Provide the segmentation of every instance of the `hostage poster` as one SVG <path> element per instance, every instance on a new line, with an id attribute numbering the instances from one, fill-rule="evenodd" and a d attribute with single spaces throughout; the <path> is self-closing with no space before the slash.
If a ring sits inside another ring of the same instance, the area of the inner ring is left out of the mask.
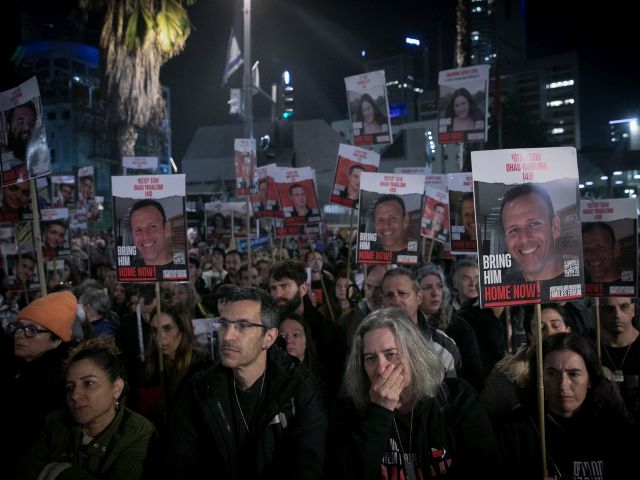
<path id="1" fill-rule="evenodd" d="M 245 197 L 255 193 L 256 181 L 256 169 L 257 165 L 256 148 L 256 139 L 234 139 L 234 151 L 236 186 L 236 197 Z"/>
<path id="2" fill-rule="evenodd" d="M 638 236 L 637 223 L 637 199 L 631 198 L 616 199 L 581 200 L 582 241 L 584 260 L 586 294 L 591 297 L 607 297 L 614 296 L 637 297 L 637 240 Z"/>
<path id="3" fill-rule="evenodd" d="M 330 198 L 330 202 L 350 208 L 357 209 L 360 195 L 360 180 L 362 172 L 377 172 L 379 167 L 380 157 L 378 153 L 365 149 L 344 144 L 340 144 L 339 149 L 334 184 Z"/>
<path id="4" fill-rule="evenodd" d="M 251 203 L 254 216 L 259 219 L 264 218 L 282 218 L 283 214 L 279 204 L 277 188 L 274 177 L 275 171 L 279 168 L 275 163 L 256 168 L 257 173 L 258 193 L 250 196 Z"/>
<path id="5" fill-rule="evenodd" d="M 478 65 L 439 72 L 439 99 L 438 142 L 442 144 L 472 142 L 484 142 L 487 138 L 487 111 L 488 101 L 489 65 Z"/>
<path id="6" fill-rule="evenodd" d="M 354 145 L 360 146 L 392 143 L 391 127 L 384 69 L 366 73 L 345 78 L 346 91 L 350 118 L 352 123 L 353 141 Z"/>
<path id="7" fill-rule="evenodd" d="M 425 188 L 424 206 L 421 223 L 421 235 L 443 244 L 447 243 L 449 238 L 449 209 L 447 192 L 436 188 L 430 187 Z"/>
<path id="8" fill-rule="evenodd" d="M 401 175 L 389 173 L 365 173 L 361 177 L 361 193 L 360 202 L 363 208 L 359 209 L 357 262 L 408 265 L 418 263 L 418 242 L 420 235 L 420 220 L 422 212 L 422 202 L 424 187 L 424 175 Z"/>
<path id="9" fill-rule="evenodd" d="M 474 196 L 479 245 L 480 295 L 482 307 L 556 302 L 577 299 L 584 296 L 584 283 L 577 160 L 576 150 L 572 147 L 482 151 L 471 153 L 474 184 Z"/>
<path id="10" fill-rule="evenodd" d="M 154 157 L 146 156 L 142 157 L 132 156 L 124 156 L 122 160 L 123 175 L 154 175 L 158 173 L 158 157 Z"/>
<path id="11" fill-rule="evenodd" d="M 36 77 L 32 77 L 15 88 L 0 92 L 0 164 L 2 187 L 26 181 L 33 178 L 51 174 L 50 155 L 44 125 L 43 108 Z"/>
<path id="12" fill-rule="evenodd" d="M 469 173 L 447 174 L 447 186 L 449 198 L 451 234 L 451 252 L 454 254 L 477 254 L 477 237 L 475 207 L 473 189 L 473 176 Z"/>
<path id="13" fill-rule="evenodd" d="M 314 171 L 309 167 L 301 168 L 280 168 L 274 171 L 277 190 L 284 217 L 282 227 L 277 229 L 277 236 L 306 236 L 308 224 L 319 224 L 322 220 L 314 180 Z"/>
<path id="14" fill-rule="evenodd" d="M 112 176 L 113 211 L 114 217 L 114 233 L 116 240 L 117 274 L 118 282 L 172 282 L 188 280 L 188 270 L 186 260 L 186 235 L 185 175 L 130 176 Z"/>

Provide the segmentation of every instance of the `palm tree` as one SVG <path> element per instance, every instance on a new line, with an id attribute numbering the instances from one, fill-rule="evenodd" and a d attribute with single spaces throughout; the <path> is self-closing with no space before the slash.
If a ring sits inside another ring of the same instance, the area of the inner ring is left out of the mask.
<path id="1" fill-rule="evenodd" d="M 100 41 L 103 57 L 107 99 L 107 122 L 116 132 L 118 151 L 119 156 L 134 156 L 137 136 L 136 129 L 159 125 L 166 116 L 166 109 L 159 80 L 160 68 L 166 61 L 181 52 L 191 31 L 191 25 L 185 6 L 193 4 L 196 0 L 78 0 L 81 9 L 104 11 L 104 20 L 101 32 Z"/>
<path id="2" fill-rule="evenodd" d="M 469 38 L 468 25 L 469 5 L 467 0 L 457 0 L 456 9 L 456 66 L 460 68 L 468 65 L 469 47 Z"/>

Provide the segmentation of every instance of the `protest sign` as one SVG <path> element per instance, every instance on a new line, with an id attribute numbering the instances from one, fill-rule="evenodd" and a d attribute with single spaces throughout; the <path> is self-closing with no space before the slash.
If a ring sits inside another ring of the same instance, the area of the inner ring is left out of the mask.
<path id="1" fill-rule="evenodd" d="M 345 78 L 346 91 L 350 118 L 352 123 L 352 128 L 355 145 L 360 146 L 380 144 L 387 144 L 392 142 L 391 127 L 384 70 L 365 73 Z"/>
<path id="2" fill-rule="evenodd" d="M 158 168 L 158 157 L 154 157 L 146 156 L 142 157 L 132 156 L 126 156 L 122 158 L 123 175 L 153 175 L 157 174 Z"/>
<path id="3" fill-rule="evenodd" d="M 256 143 L 255 139 L 237 139 L 234 140 L 234 156 L 235 166 L 236 188 L 236 196 L 241 197 L 248 196 L 255 192 L 256 184 L 257 181 L 256 176 L 257 161 L 256 154 Z"/>
<path id="4" fill-rule="evenodd" d="M 93 166 L 79 167 L 77 171 L 78 197 L 78 205 L 83 206 L 88 205 L 89 201 L 93 199 L 95 195 L 95 171 Z"/>
<path id="5" fill-rule="evenodd" d="M 69 225 L 69 212 L 68 208 L 54 208 L 50 209 L 42 209 L 40 212 L 40 227 L 42 234 L 42 249 L 43 257 L 48 258 L 70 254 Z"/>
<path id="6" fill-rule="evenodd" d="M 451 252 L 454 254 L 476 254 L 477 252 L 475 204 L 473 198 L 473 176 L 469 173 L 447 174 L 447 186 L 449 198 L 451 234 Z"/>
<path id="7" fill-rule="evenodd" d="M 487 141 L 487 111 L 488 101 L 489 65 L 476 65 L 467 67 L 458 68 L 439 72 L 439 97 L 438 142 L 442 144 Z"/>
<path id="8" fill-rule="evenodd" d="M 638 236 L 637 225 L 637 199 L 627 198 L 623 199 L 610 199 L 582 200 L 580 216 L 582 225 L 582 241 L 585 273 L 586 295 L 593 297 L 625 296 L 627 297 L 637 297 L 637 240 Z"/>
<path id="9" fill-rule="evenodd" d="M 420 235 L 420 220 L 422 209 L 422 200 L 424 188 L 424 175 L 402 175 L 386 173 L 372 173 L 364 172 L 361 177 L 361 192 L 360 203 L 363 207 L 359 212 L 357 261 L 361 263 L 375 263 L 407 265 L 418 263 L 418 242 Z"/>
<path id="10" fill-rule="evenodd" d="M 360 193 L 360 177 L 363 172 L 377 172 L 379 167 L 380 155 L 375 152 L 361 148 L 343 144 L 339 144 L 339 149 L 334 184 L 330 198 L 330 202 L 350 208 L 358 209 L 358 205 Z"/>
<path id="11" fill-rule="evenodd" d="M 112 185 L 114 224 L 114 232 L 116 240 L 117 270 L 118 282 L 152 282 L 161 281 L 172 282 L 188 280 L 188 270 L 186 260 L 186 243 L 185 174 L 173 175 L 141 176 L 112 176 Z"/>
<path id="12" fill-rule="evenodd" d="M 303 226 L 310 224 L 322 222 L 322 218 L 317 197 L 314 180 L 314 171 L 309 167 L 301 168 L 280 168 L 274 171 L 274 177 L 276 184 L 279 200 L 282 207 L 284 219 L 284 225 L 287 231 L 279 234 L 295 235 L 304 233 L 304 229 L 296 228 L 289 229 L 288 227 Z"/>
<path id="13" fill-rule="evenodd" d="M 33 178 L 51 174 L 50 155 L 44 126 L 43 109 L 38 84 L 36 77 L 32 77 L 18 86 L 0 93 L 0 166 L 2 185 L 6 186 L 26 181 Z"/>
<path id="14" fill-rule="evenodd" d="M 431 187 L 426 187 L 425 191 L 424 204 L 421 225 L 421 235 L 443 244 L 448 242 L 449 236 L 449 209 L 447 192 Z"/>
<path id="15" fill-rule="evenodd" d="M 51 188 L 52 206 L 55 208 L 68 207 L 75 203 L 74 197 L 76 183 L 74 175 L 51 175 Z"/>
<path id="16" fill-rule="evenodd" d="M 258 193 L 250 196 L 253 213 L 256 218 L 282 218 L 283 213 L 280 207 L 276 185 L 274 177 L 274 172 L 280 168 L 273 164 L 268 165 L 257 168 L 257 173 Z"/>
<path id="17" fill-rule="evenodd" d="M 584 274 L 583 270 L 577 159 L 575 147 L 550 148 L 480 151 L 471 153 L 474 185 L 474 195 L 479 244 L 480 294 L 482 306 L 514 305 L 572 300 L 584 296 Z"/>

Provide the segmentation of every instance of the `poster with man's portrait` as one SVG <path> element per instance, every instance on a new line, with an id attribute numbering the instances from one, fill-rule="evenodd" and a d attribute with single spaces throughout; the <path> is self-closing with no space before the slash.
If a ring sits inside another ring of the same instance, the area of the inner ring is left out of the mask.
<path id="1" fill-rule="evenodd" d="M 76 206 L 69 208 L 69 230 L 72 236 L 76 236 L 83 232 L 88 231 L 88 206 Z"/>
<path id="2" fill-rule="evenodd" d="M 256 168 L 258 190 L 256 194 L 250 196 L 253 213 L 256 218 L 282 218 L 283 214 L 279 204 L 277 188 L 274 177 L 274 172 L 279 168 L 275 163 Z"/>
<path id="3" fill-rule="evenodd" d="M 24 182 L 16 183 L 0 188 L 0 222 L 16 222 L 29 220 L 33 219 L 31 207 L 30 182 L 26 181 Z"/>
<path id="4" fill-rule="evenodd" d="M 93 166 L 78 167 L 77 173 L 78 197 L 77 195 L 79 205 L 88 205 L 89 201 L 95 197 L 95 171 Z"/>
<path id="5" fill-rule="evenodd" d="M 116 241 L 117 277 L 119 282 L 176 282 L 188 280 L 186 225 L 186 207 L 185 203 L 186 179 L 184 174 L 137 176 L 112 176 L 112 183 L 114 230 Z"/>
<path id="6" fill-rule="evenodd" d="M 35 291 L 40 289 L 40 285 L 36 257 L 35 253 L 24 253 L 13 255 L 3 255 L 3 263 L 6 274 L 5 284 L 8 291 Z"/>
<path id="7" fill-rule="evenodd" d="M 353 139 L 354 145 L 361 146 L 392 143 L 391 126 L 384 69 L 353 76 L 345 77 L 346 92 L 350 118 L 352 123 Z"/>
<path id="8" fill-rule="evenodd" d="M 610 297 L 614 296 L 637 297 L 638 235 L 637 216 L 638 200 L 631 197 L 623 199 L 610 199 L 582 200 L 580 215 L 582 226 L 582 241 L 586 290 L 586 295 L 592 297 Z"/>
<path id="9" fill-rule="evenodd" d="M 213 241 L 227 240 L 233 238 L 246 238 L 247 232 L 246 222 L 247 222 L 247 202 L 224 202 L 216 201 L 205 203 L 205 213 L 206 235 L 207 239 Z M 251 230 L 252 236 L 256 237 L 256 228 L 255 217 L 251 215 Z"/>
<path id="10" fill-rule="evenodd" d="M 123 175 L 156 175 L 158 172 L 158 157 L 144 156 L 124 156 L 122 160 Z"/>
<path id="11" fill-rule="evenodd" d="M 51 181 L 51 189 L 52 207 L 56 208 L 67 207 L 75 204 L 76 181 L 74 175 L 53 175 L 50 177 Z"/>
<path id="12" fill-rule="evenodd" d="M 377 172 L 379 167 L 380 157 L 378 153 L 366 149 L 340 143 L 339 148 L 334 184 L 330 198 L 330 202 L 350 208 L 359 209 L 360 185 L 360 180 L 362 172 Z"/>
<path id="13" fill-rule="evenodd" d="M 450 214 L 451 236 L 450 244 L 452 254 L 466 254 L 468 255 L 477 253 L 477 237 L 475 207 L 473 195 L 473 176 L 469 173 L 456 173 L 447 175 L 447 187 L 449 198 Z"/>
<path id="14" fill-rule="evenodd" d="M 257 184 L 256 171 L 257 166 L 256 147 L 256 139 L 240 139 L 236 138 L 234 141 L 234 151 L 236 186 L 236 196 L 241 197 L 245 197 L 255 193 Z"/>
<path id="15" fill-rule="evenodd" d="M 489 65 L 478 65 L 447 70 L 439 72 L 439 101 L 438 140 L 440 144 L 474 142 L 483 142 L 487 140 L 488 123 L 487 119 L 488 105 Z"/>
<path id="16" fill-rule="evenodd" d="M 315 186 L 313 169 L 309 167 L 303 167 L 301 168 L 280 168 L 274 171 L 274 177 L 276 184 L 278 195 L 282 208 L 284 219 L 284 225 L 289 226 L 302 225 L 321 222 L 322 218 L 320 210 Z"/>
<path id="17" fill-rule="evenodd" d="M 449 238 L 449 213 L 448 196 L 446 190 L 442 190 L 428 186 L 425 188 L 424 203 L 421 224 L 421 235 L 443 244 L 447 243 Z"/>
<path id="18" fill-rule="evenodd" d="M 585 294 L 580 215 L 580 201 L 576 150 L 572 147 L 481 151 L 471 153 L 474 184 L 474 197 L 479 246 L 480 295 L 482 307 L 556 302 L 578 299 Z"/>
<path id="19" fill-rule="evenodd" d="M 360 202 L 362 207 L 359 211 L 357 261 L 361 263 L 373 263 L 409 265 L 418 263 L 418 248 L 424 186 L 424 175 L 402 175 L 387 173 L 372 173 L 364 172 L 361 178 L 361 195 Z"/>
<path id="20" fill-rule="evenodd" d="M 51 208 L 40 210 L 40 227 L 42 238 L 42 250 L 44 258 L 49 258 L 71 254 L 70 246 L 69 225 L 69 208 Z"/>
<path id="21" fill-rule="evenodd" d="M 0 168 L 2 185 L 7 186 L 15 183 L 24 182 L 32 178 L 43 176 L 51 173 L 50 156 L 44 125 L 43 108 L 37 80 L 35 76 L 16 87 L 0 93 Z"/>

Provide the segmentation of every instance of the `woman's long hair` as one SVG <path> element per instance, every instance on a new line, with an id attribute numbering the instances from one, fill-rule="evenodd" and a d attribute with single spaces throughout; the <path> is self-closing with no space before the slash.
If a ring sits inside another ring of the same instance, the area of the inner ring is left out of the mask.
<path id="1" fill-rule="evenodd" d="M 195 351 L 200 349 L 196 342 L 192 324 L 192 318 L 191 314 L 186 307 L 180 304 L 170 304 L 162 306 L 161 313 L 170 316 L 178 329 L 182 335 L 172 361 L 167 355 L 163 355 L 164 371 L 167 382 L 167 391 L 171 394 L 175 393 L 178 387 L 187 374 L 191 365 Z M 145 372 L 147 379 L 159 379 L 160 374 L 158 356 L 159 354 L 157 340 L 153 334 L 149 339 L 145 356 L 147 360 Z"/>
<path id="2" fill-rule="evenodd" d="M 437 277 L 441 281 L 443 289 L 443 294 L 440 309 L 434 314 L 426 314 L 430 325 L 437 329 L 444 331 L 450 326 L 453 312 L 453 306 L 451 302 L 451 293 L 446 283 L 444 273 L 440 267 L 432 263 L 427 263 L 419 268 L 416 273 L 416 277 L 419 284 L 421 283 L 424 278 L 431 275 Z"/>
<path id="3" fill-rule="evenodd" d="M 343 384 L 346 393 L 354 402 L 357 408 L 365 408 L 370 402 L 369 392 L 370 382 L 365 370 L 363 360 L 363 339 L 366 334 L 375 330 L 383 328 L 389 329 L 395 337 L 399 355 L 406 371 L 410 377 L 410 392 L 417 400 L 434 396 L 444 377 L 444 370 L 440 360 L 430 349 L 424 336 L 403 310 L 397 307 L 390 307 L 377 310 L 367 316 L 362 322 L 356 331 L 347 363 Z"/>
<path id="4" fill-rule="evenodd" d="M 464 97 L 468 101 L 469 107 L 469 111 L 468 115 L 474 122 L 477 121 L 484 120 L 485 117 L 483 112 L 478 106 L 468 90 L 465 87 L 455 90 L 448 105 L 445 112 L 445 117 L 452 119 L 456 117 L 455 111 L 454 107 L 455 99 L 460 96 Z"/>

